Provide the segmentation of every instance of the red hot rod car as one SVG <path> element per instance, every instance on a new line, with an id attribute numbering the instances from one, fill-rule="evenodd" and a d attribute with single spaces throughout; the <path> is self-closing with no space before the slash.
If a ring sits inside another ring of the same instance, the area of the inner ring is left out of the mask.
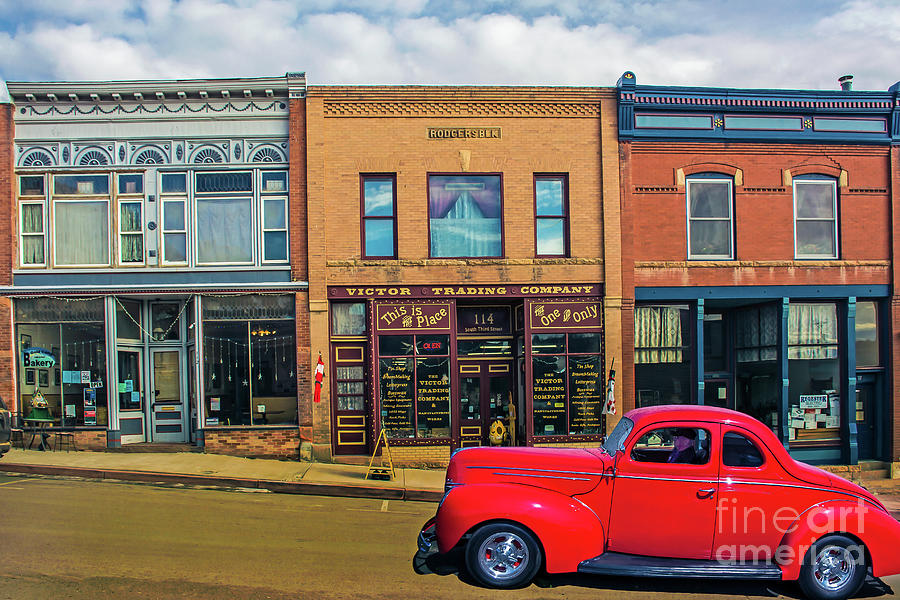
<path id="1" fill-rule="evenodd" d="M 820 599 L 848 598 L 859 590 L 869 569 L 876 578 L 900 572 L 900 525 L 873 494 L 858 485 L 793 459 L 768 427 L 741 412 L 698 406 L 664 406 L 633 410 L 623 417 L 600 449 L 472 448 L 455 452 L 448 467 L 445 494 L 435 516 L 425 524 L 419 536 L 419 553 L 428 553 L 435 543 L 442 554 L 464 543 L 467 570 L 481 583 L 494 588 L 526 585 L 542 567 L 549 573 L 579 572 L 595 574 L 796 580 L 809 597 Z"/>

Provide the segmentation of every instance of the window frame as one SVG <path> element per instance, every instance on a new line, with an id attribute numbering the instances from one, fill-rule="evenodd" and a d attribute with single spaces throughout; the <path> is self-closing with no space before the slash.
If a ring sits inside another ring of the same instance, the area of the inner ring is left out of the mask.
<path id="1" fill-rule="evenodd" d="M 125 267 L 138 267 L 146 265 L 147 250 L 146 237 L 143 224 L 145 220 L 143 183 L 141 192 L 124 193 L 120 192 L 120 178 L 124 175 L 140 175 L 143 180 L 144 173 L 115 173 L 115 188 L 116 219 L 116 264 Z M 122 243 L 124 235 L 140 236 L 142 249 L 140 261 L 125 262 L 123 258 Z M 139 229 L 135 231 L 122 231 L 122 207 L 126 204 L 137 204 L 140 208 L 140 222 Z"/>
<path id="2" fill-rule="evenodd" d="M 836 260 L 840 258 L 839 216 L 839 207 L 837 182 L 834 178 L 822 175 L 812 175 L 793 179 L 792 186 L 793 216 L 794 258 L 798 260 Z M 833 235 L 834 251 L 831 256 L 799 254 L 797 225 L 799 221 L 825 222 L 829 220 L 821 218 L 799 217 L 797 209 L 798 191 L 797 185 L 818 185 L 830 184 L 832 191 L 832 202 L 833 216 L 831 220 L 833 224 L 832 231 Z"/>
<path id="3" fill-rule="evenodd" d="M 360 197 L 360 257 L 365 260 L 396 260 L 398 256 L 398 234 L 397 211 L 397 180 L 396 173 L 361 173 L 359 181 Z M 366 216 L 366 206 L 365 185 L 368 180 L 390 180 L 392 187 L 392 216 Z M 369 220 L 392 221 L 393 251 L 392 255 L 367 255 L 366 250 L 366 225 Z"/>
<path id="4" fill-rule="evenodd" d="M 51 174 L 49 202 L 50 206 L 50 229 L 53 240 L 52 249 L 52 263 L 54 268 L 73 269 L 114 267 L 111 236 L 114 229 L 111 207 L 115 205 L 115 198 L 112 193 L 111 180 L 112 170 L 104 173 L 94 173 L 90 172 L 78 173 L 55 173 Z M 98 203 L 102 202 L 106 204 L 107 228 L 106 248 L 107 256 L 107 263 L 100 263 L 60 264 L 58 257 L 59 244 L 57 244 L 57 204 L 74 203 L 87 203 L 85 202 Z M 89 194 L 56 194 L 56 177 L 79 176 L 77 175 L 96 176 L 105 176 L 107 180 L 107 191 L 106 195 L 93 193 Z"/>
<path id="5" fill-rule="evenodd" d="M 533 204 L 535 224 L 534 231 L 534 238 L 535 258 L 566 258 L 571 256 L 570 243 L 570 227 L 569 194 L 568 173 L 533 173 Z M 539 181 L 555 181 L 560 180 L 562 184 L 562 215 L 538 215 L 538 209 L 537 186 Z M 563 249 L 561 254 L 543 254 L 539 253 L 538 234 L 538 223 L 542 220 L 563 220 Z"/>
<path id="6" fill-rule="evenodd" d="M 48 222 L 49 213 L 48 200 L 48 178 L 46 173 L 28 173 L 17 175 L 17 182 L 18 215 L 17 228 L 19 237 L 18 264 L 20 268 L 44 268 L 48 266 L 49 241 Z M 40 233 L 25 233 L 23 223 L 25 205 L 40 205 L 42 216 L 42 229 Z M 43 261 L 39 263 L 24 263 L 24 240 L 25 236 L 32 237 L 42 236 Z M 42 194 L 23 194 L 22 179 L 27 178 L 42 178 Z"/>
<path id="7" fill-rule="evenodd" d="M 506 258 L 505 249 L 506 236 L 505 231 L 504 206 L 504 177 L 502 172 L 426 172 L 426 201 L 425 212 L 427 225 L 428 245 L 428 259 L 448 259 L 453 260 L 464 259 L 499 260 Z M 468 256 L 464 255 L 444 256 L 433 256 L 430 209 L 431 203 L 431 190 L 430 179 L 434 176 L 463 177 L 499 177 L 499 187 L 500 253 L 496 256 Z"/>
<path id="8" fill-rule="evenodd" d="M 685 181 L 686 231 L 687 256 L 688 260 L 735 260 L 736 253 L 735 248 L 735 209 L 734 182 L 733 178 L 716 173 L 710 174 L 696 174 L 688 177 Z M 718 217 L 691 217 L 691 186 L 696 183 L 727 183 L 729 194 L 729 215 L 727 220 L 729 225 L 729 241 L 730 255 L 694 255 L 691 246 L 691 221 L 711 221 L 720 222 L 726 220 Z"/>
<path id="9" fill-rule="evenodd" d="M 261 194 L 259 202 L 260 246 L 260 263 L 265 265 L 270 264 L 284 264 L 289 261 L 290 257 L 289 214 L 288 197 L 282 193 L 269 195 Z M 265 202 L 274 200 L 282 200 L 282 205 L 284 220 L 284 228 L 265 228 Z M 285 256 L 281 259 L 266 259 L 266 232 L 278 233 L 281 232 L 285 234 Z"/>
<path id="10" fill-rule="evenodd" d="M 260 237 L 259 207 L 254 208 L 254 203 L 258 203 L 260 197 L 255 185 L 253 169 L 236 169 L 232 170 L 221 168 L 215 169 L 193 169 L 189 171 L 189 179 L 192 185 L 192 193 L 188 197 L 192 207 L 192 215 L 191 225 L 194 232 L 190 253 L 194 266 L 203 267 L 246 266 L 256 266 L 262 264 L 259 253 Z M 232 260 L 212 262 L 199 260 L 201 238 L 199 230 L 199 202 L 204 201 L 220 201 L 222 200 L 247 200 L 250 219 L 250 259 L 246 261 L 236 261 Z M 220 173 L 231 175 L 246 173 L 250 175 L 250 190 L 233 191 L 197 192 L 197 176 Z"/>
<path id="11" fill-rule="evenodd" d="M 159 250 L 159 266 L 164 267 L 182 267 L 190 264 L 193 239 L 190 231 L 192 218 L 189 206 L 191 195 L 191 183 L 187 171 L 158 171 L 158 182 L 160 209 L 158 246 Z M 166 252 L 165 238 L 166 234 L 183 234 L 185 238 L 185 259 L 181 261 L 171 261 L 167 259 Z M 182 208 L 184 229 L 178 230 L 165 228 L 166 203 L 181 202 Z M 185 188 L 183 192 L 179 191 L 167 192 L 163 185 L 163 178 L 167 175 L 182 175 L 185 179 Z"/>

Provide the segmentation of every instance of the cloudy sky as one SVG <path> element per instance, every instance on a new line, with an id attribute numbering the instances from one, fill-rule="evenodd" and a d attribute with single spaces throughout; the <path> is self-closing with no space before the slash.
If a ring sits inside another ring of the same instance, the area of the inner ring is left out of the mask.
<path id="1" fill-rule="evenodd" d="M 287 71 L 306 71 L 309 83 L 613 85 L 624 70 L 633 70 L 642 84 L 836 89 L 838 75 L 855 74 L 855 89 L 885 90 L 900 78 L 900 0 L 433 0 L 0 0 L 0 77 L 9 80 L 82 80 L 258 76 L 282 75 Z"/>

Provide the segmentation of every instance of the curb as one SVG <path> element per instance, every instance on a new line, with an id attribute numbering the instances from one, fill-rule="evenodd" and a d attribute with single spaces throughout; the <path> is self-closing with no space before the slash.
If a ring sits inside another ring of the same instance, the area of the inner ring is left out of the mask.
<path id="1" fill-rule="evenodd" d="M 0 471 L 28 474 L 36 474 L 79 477 L 92 479 L 149 482 L 179 483 L 184 485 L 235 487 L 266 490 L 277 493 L 375 499 L 438 502 L 443 495 L 440 491 L 421 489 L 411 489 L 396 487 L 382 487 L 302 482 L 292 482 L 226 477 L 139 471 L 110 470 L 75 467 L 66 467 L 9 463 L 2 463 L 0 467 Z"/>

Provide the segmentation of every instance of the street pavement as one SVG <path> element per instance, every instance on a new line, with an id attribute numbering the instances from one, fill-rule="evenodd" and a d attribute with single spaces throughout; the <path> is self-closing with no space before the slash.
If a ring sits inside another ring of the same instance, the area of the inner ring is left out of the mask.
<path id="1" fill-rule="evenodd" d="M 650 580 L 569 575 L 543 577 L 526 589 L 498 592 L 476 587 L 460 569 L 458 555 L 442 558 L 434 554 L 425 561 L 414 560 L 415 538 L 421 524 L 435 511 L 435 503 L 389 500 L 280 494 L 243 488 L 241 492 L 69 478 L 0 473 L 0 600 L 138 598 L 145 599 L 282 599 L 467 598 L 555 598 L 700 599 L 799 597 L 799 591 L 792 584 L 767 585 L 734 581 Z M 900 586 L 900 576 L 868 581 L 861 595 L 867 597 L 890 597 Z"/>

